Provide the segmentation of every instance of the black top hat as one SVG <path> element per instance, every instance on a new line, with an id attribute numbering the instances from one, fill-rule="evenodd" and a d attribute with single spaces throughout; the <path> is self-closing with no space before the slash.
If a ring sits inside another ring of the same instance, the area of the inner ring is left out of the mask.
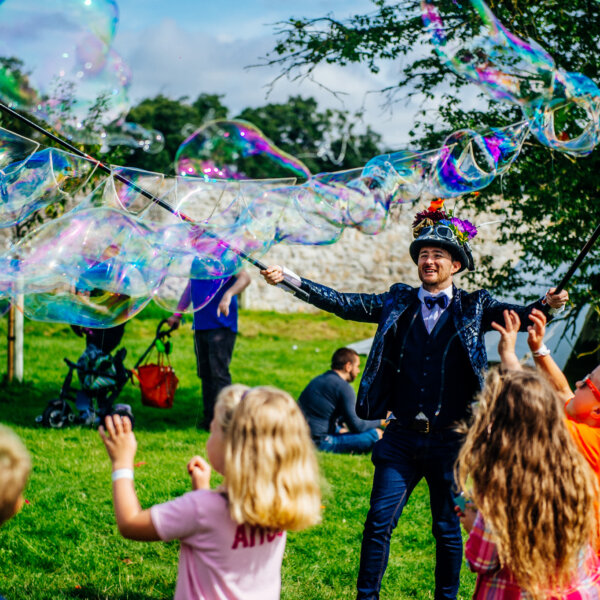
<path id="1" fill-rule="evenodd" d="M 409 250 L 412 259 L 417 265 L 420 249 L 427 246 L 440 247 L 448 251 L 454 259 L 459 261 L 461 265 L 460 272 L 465 269 L 474 270 L 474 263 L 473 258 L 468 240 L 476 236 L 477 230 L 469 221 L 458 219 L 438 208 L 433 208 L 440 201 L 432 203 L 429 210 L 417 214 L 413 226 L 413 235 L 415 239 L 411 244 Z"/>

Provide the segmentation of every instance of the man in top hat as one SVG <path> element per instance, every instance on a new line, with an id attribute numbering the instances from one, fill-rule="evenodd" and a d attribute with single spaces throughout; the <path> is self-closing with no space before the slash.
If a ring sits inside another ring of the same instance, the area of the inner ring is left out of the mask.
<path id="1" fill-rule="evenodd" d="M 453 276 L 465 269 L 474 270 L 474 265 L 469 242 L 478 232 L 471 223 L 453 217 L 439 208 L 439 202 L 415 217 L 410 255 L 417 266 L 421 287 L 415 288 L 398 282 L 383 294 L 341 293 L 303 278 L 278 266 L 270 266 L 262 272 L 267 282 L 276 285 L 286 279 L 308 292 L 310 304 L 346 319 L 379 323 L 359 388 L 356 411 L 361 419 L 382 419 L 392 410 L 393 418 L 371 454 L 375 470 L 369 510 L 364 529 L 357 586 L 359 599 L 377 599 L 388 560 L 391 534 L 413 489 L 423 477 L 429 488 L 433 535 L 436 540 L 435 599 L 453 599 L 457 596 L 462 558 L 462 541 L 459 521 L 455 512 L 453 467 L 463 438 L 455 429 L 458 422 L 467 418 L 475 395 L 481 388 L 487 363 L 484 336 L 494 321 L 502 323 L 504 309 L 514 310 L 519 314 L 523 330 L 529 322 L 528 315 L 534 307 L 550 315 L 563 307 L 568 298 L 566 291 L 554 296 L 551 289 L 545 297 L 527 306 L 513 305 L 497 301 L 485 289 L 469 293 L 453 285 Z"/>

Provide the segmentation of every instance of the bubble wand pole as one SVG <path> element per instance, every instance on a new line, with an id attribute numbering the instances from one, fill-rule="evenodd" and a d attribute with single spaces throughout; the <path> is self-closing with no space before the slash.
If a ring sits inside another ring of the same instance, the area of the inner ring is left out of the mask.
<path id="1" fill-rule="evenodd" d="M 176 210 L 167 203 L 118 173 L 114 173 L 110 167 L 102 162 L 77 148 L 68 142 L 59 137 L 2 103 L 0 103 L 0 111 L 26 124 L 33 129 L 52 140 L 70 152 L 92 162 L 102 171 L 112 176 L 122 183 L 130 187 L 151 201 L 185 221 L 194 224 L 194 222 L 191 218 Z M 227 245 L 244 260 L 261 270 L 266 269 L 267 265 L 245 253 L 230 246 L 226 241 L 222 242 Z M 296 296 L 304 300 L 308 301 L 308 293 L 290 282 L 283 280 L 282 285 L 287 288 Z M 217 237 L 207 231 L 203 230 L 209 237 Z"/>
<path id="2" fill-rule="evenodd" d="M 589 251 L 600 235 L 600 225 L 598 225 L 591 236 L 586 243 L 559 283 L 554 293 L 557 294 L 562 291 Z"/>

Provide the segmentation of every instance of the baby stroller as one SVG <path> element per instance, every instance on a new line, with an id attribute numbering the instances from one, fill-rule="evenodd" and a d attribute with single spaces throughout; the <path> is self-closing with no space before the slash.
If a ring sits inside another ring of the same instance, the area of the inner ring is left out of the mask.
<path id="1" fill-rule="evenodd" d="M 35 421 L 46 427 L 55 428 L 62 428 L 71 424 L 95 425 L 101 423 L 106 415 L 113 414 L 128 416 L 133 424 L 134 419 L 131 407 L 126 404 L 114 404 L 124 386 L 130 378 L 131 372 L 123 366 L 127 350 L 121 347 L 113 356 L 106 350 L 112 346 L 101 345 L 94 337 L 99 330 L 84 330 L 87 341 L 86 348 L 76 364 L 65 357 L 64 361 L 69 368 L 58 397 L 50 401 L 42 414 Z M 113 338 L 117 340 L 114 346 L 118 345 L 122 336 L 122 329 L 113 334 Z M 79 388 L 73 386 L 73 378 L 76 371 L 80 384 Z M 73 410 L 72 402 L 78 410 Z M 79 331 L 74 327 L 75 332 L 80 335 Z"/>

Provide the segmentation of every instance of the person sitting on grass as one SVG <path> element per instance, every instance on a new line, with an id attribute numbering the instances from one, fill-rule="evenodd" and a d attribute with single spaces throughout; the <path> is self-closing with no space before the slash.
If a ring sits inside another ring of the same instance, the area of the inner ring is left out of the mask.
<path id="1" fill-rule="evenodd" d="M 546 317 L 543 312 L 534 309 L 529 317 L 533 324 L 528 327 L 528 343 L 537 367 L 546 377 L 564 405 L 567 427 L 576 444 L 598 477 L 600 477 L 600 364 L 585 378 L 576 382 L 576 389 L 573 393 L 565 376 L 552 358 L 549 350 L 544 343 Z M 522 369 L 515 352 L 516 334 L 521 322 L 517 314 L 511 311 L 505 315 L 505 327 L 495 326 L 501 334 L 499 350 L 503 366 L 508 369 Z"/>
<path id="2" fill-rule="evenodd" d="M 585 599 L 598 598 L 600 593 L 600 565 L 597 555 L 597 482 L 591 469 L 577 448 L 567 429 L 560 401 L 546 380 L 533 370 L 503 372 L 493 368 L 480 395 L 474 423 L 469 429 L 457 462 L 456 475 L 460 487 L 478 509 L 468 504 L 460 517 L 463 525 L 470 534 L 464 550 L 467 563 L 478 575 L 473 599 L 492 599 L 514 600 L 521 598 Z"/>
<path id="3" fill-rule="evenodd" d="M 0 425 L 0 526 L 17 514 L 24 504 L 23 492 L 31 470 L 31 460 L 27 450 L 17 435 L 7 427 Z M 0 600 L 4 599 L 0 594 Z"/>
<path id="4" fill-rule="evenodd" d="M 272 387 L 229 386 L 219 393 L 206 447 L 208 460 L 214 469 L 225 477 L 223 485 L 214 491 L 210 490 L 211 466 L 197 455 L 188 462 L 193 491 L 169 502 L 142 511 L 133 486 L 133 467 L 137 444 L 128 417 L 107 416 L 100 433 L 112 463 L 113 497 L 117 524 L 122 535 L 128 539 L 150 541 L 180 539 L 181 545 L 175 600 L 224 598 L 270 600 L 280 598 L 281 566 L 287 530 L 301 530 L 317 522 L 320 515 L 320 497 L 318 467 L 305 420 L 295 401 L 287 393 Z"/>
<path id="5" fill-rule="evenodd" d="M 339 348 L 334 353 L 331 360 L 331 369 L 311 380 L 299 397 L 298 403 L 308 422 L 313 440 L 320 450 L 336 453 L 369 452 L 382 435 L 382 428 L 385 422 L 381 420 L 363 420 L 358 417 L 355 410 L 356 396 L 350 383 L 354 381 L 360 371 L 360 356 L 351 348 Z"/>

